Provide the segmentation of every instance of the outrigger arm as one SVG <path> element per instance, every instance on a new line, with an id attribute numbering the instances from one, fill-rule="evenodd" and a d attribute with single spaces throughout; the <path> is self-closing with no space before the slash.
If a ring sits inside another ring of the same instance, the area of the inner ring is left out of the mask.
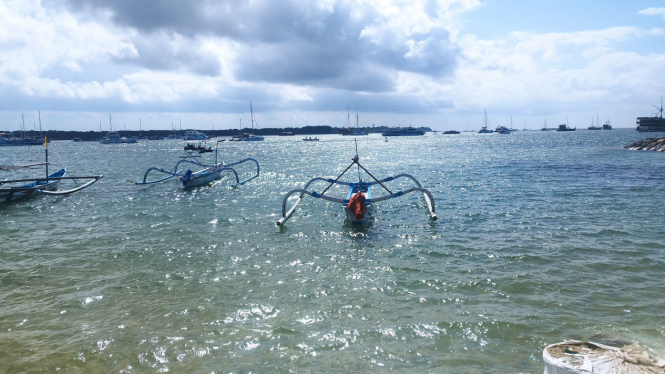
<path id="1" fill-rule="evenodd" d="M 358 163 L 358 157 L 354 156 L 352 164 L 348 167 L 335 179 L 317 177 L 312 179 L 301 189 L 294 189 L 288 192 L 285 196 L 282 203 L 282 217 L 275 224 L 282 225 L 290 218 L 305 195 L 307 195 L 329 201 L 345 204 L 348 200 L 324 195 L 332 185 L 336 184 L 349 186 L 359 184 L 357 183 L 345 182 L 339 181 L 339 178 L 351 168 L 355 163 L 364 170 L 375 181 L 371 182 L 361 182 L 364 186 L 381 185 L 389 194 L 375 198 L 368 199 L 367 203 L 387 200 L 408 194 L 412 192 L 422 192 L 432 220 L 437 220 L 434 200 L 430 192 L 422 187 L 416 178 L 408 174 L 403 173 L 396 176 L 386 178 L 382 180 L 377 179 Z M 382 183 L 395 180 L 402 177 L 410 179 L 418 186 L 404 191 L 392 192 Z M 317 181 L 323 181 L 329 183 L 328 187 L 320 194 L 314 191 L 309 191 L 308 186 Z M 290 196 L 297 193 L 300 194 L 292 207 L 286 212 L 287 202 Z"/>

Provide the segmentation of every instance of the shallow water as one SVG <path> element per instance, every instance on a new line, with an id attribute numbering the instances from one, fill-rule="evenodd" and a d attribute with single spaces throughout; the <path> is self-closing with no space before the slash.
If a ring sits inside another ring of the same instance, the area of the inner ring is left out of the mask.
<path id="1" fill-rule="evenodd" d="M 640 342 L 662 357 L 665 352 L 665 226 L 662 221 L 665 169 L 663 153 L 626 151 L 620 147 L 648 136 L 628 129 L 611 131 L 521 132 L 508 135 L 467 133 L 384 140 L 378 134 L 357 139 L 361 163 L 379 178 L 407 171 L 435 196 L 438 221 L 429 221 L 422 197 L 415 194 L 375 204 L 368 224 L 358 228 L 344 223 L 344 213 L 338 205 L 307 197 L 284 227 L 276 226 L 284 194 L 316 176 L 334 177 L 347 167 L 356 150 L 352 138 L 320 135 L 321 142 L 302 142 L 299 137 L 269 137 L 258 143 L 219 143 L 225 163 L 252 156 L 261 163 L 261 176 L 235 189 L 228 176 L 212 186 L 184 191 L 175 179 L 147 187 L 134 185 L 149 166 L 173 167 L 185 141 L 150 141 L 122 146 L 53 141 L 48 147 L 52 170 L 66 166 L 70 175 L 105 174 L 102 180 L 82 192 L 62 197 L 40 197 L 0 206 L 0 372 L 194 372 L 444 372 L 457 373 L 518 372 L 541 373 L 543 346 L 567 339 L 582 339 L 604 332 Z M 0 148 L 0 165 L 42 161 L 43 147 Z M 238 169 L 242 176 L 251 176 L 250 165 Z M 392 183 L 390 189 L 409 188 L 408 183 Z M 340 188 L 332 193 L 342 197 L 346 192 Z M 320 193 L 325 183 L 313 187 Z"/>

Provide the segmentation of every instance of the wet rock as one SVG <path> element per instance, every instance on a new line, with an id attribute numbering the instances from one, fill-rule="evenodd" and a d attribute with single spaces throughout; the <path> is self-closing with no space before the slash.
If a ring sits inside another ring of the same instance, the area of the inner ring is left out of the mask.
<path id="1" fill-rule="evenodd" d="M 643 140 L 637 141 L 624 147 L 625 149 L 632 150 L 655 151 L 661 151 L 661 152 L 665 151 L 665 138 L 648 138 Z"/>

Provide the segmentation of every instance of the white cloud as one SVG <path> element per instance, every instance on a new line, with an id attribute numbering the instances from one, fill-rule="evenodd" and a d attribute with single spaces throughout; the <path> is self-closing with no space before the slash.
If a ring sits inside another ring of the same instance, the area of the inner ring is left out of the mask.
<path id="1" fill-rule="evenodd" d="M 638 13 L 636 14 L 652 16 L 656 16 L 660 15 L 661 17 L 665 19 L 665 7 L 660 7 L 658 8 L 652 7 L 646 9 L 638 11 Z"/>

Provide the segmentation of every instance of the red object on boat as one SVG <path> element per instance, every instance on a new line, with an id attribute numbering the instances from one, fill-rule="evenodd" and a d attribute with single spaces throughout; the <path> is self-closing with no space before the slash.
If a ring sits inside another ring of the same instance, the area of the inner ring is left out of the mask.
<path id="1" fill-rule="evenodd" d="M 364 216 L 363 210 L 365 201 L 365 196 L 361 192 L 357 192 L 356 194 L 352 196 L 347 206 L 354 214 L 357 220 L 361 220 Z"/>

